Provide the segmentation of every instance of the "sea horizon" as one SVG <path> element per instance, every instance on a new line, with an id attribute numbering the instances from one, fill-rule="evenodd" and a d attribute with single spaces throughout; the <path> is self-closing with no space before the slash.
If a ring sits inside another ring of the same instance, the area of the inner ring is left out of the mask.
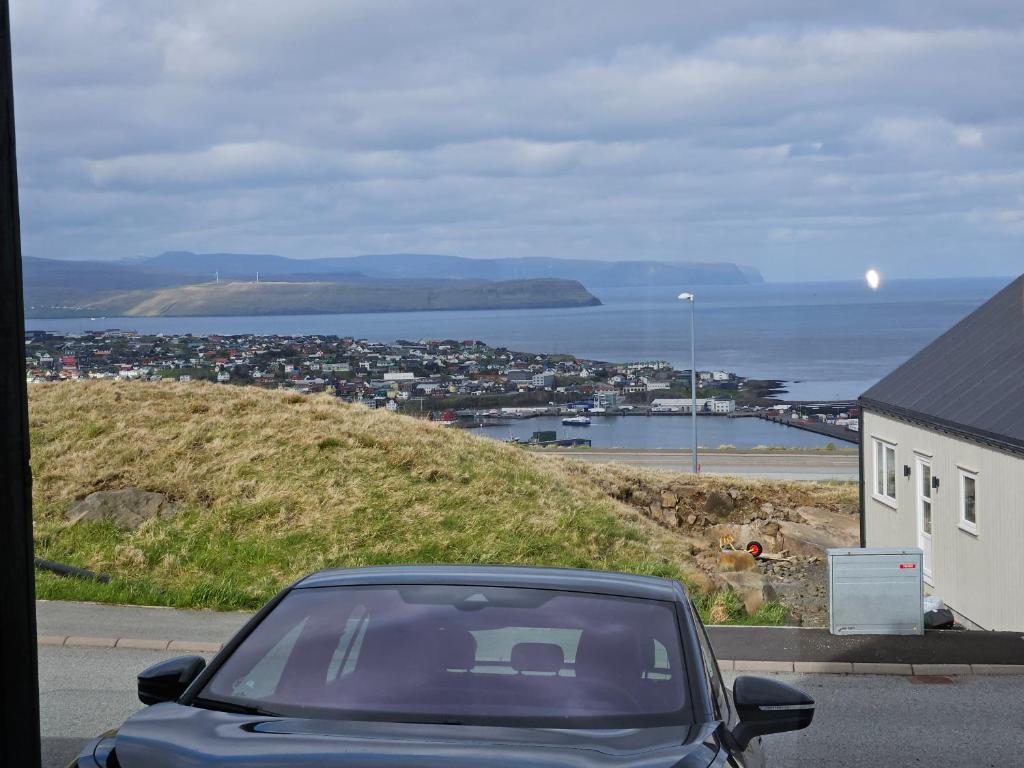
<path id="1" fill-rule="evenodd" d="M 852 399 L 982 303 L 1013 278 L 992 277 L 956 278 L 887 279 L 874 291 L 862 281 L 767 282 L 735 286 L 692 286 L 696 297 L 697 368 L 704 370 L 730 370 L 743 377 L 785 381 L 784 400 Z M 676 298 L 677 287 L 600 288 L 601 306 L 545 309 L 447 311 L 321 315 L 271 315 L 203 317 L 132 317 L 25 319 L 26 330 L 68 333 L 114 329 L 154 334 L 234 335 L 251 334 L 292 336 L 317 335 L 353 336 L 378 341 L 429 338 L 477 339 L 490 345 L 526 352 L 572 355 L 579 358 L 621 363 L 649 359 L 666 360 L 678 368 L 689 368 L 689 314 Z"/>

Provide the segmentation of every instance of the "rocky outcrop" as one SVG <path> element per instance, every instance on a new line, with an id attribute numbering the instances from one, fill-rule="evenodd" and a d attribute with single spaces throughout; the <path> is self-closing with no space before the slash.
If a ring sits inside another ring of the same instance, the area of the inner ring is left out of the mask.
<path id="1" fill-rule="evenodd" d="M 858 539 L 858 525 L 855 507 L 832 504 L 830 508 L 808 505 L 810 499 L 828 501 L 828 490 L 806 490 L 799 484 L 753 484 L 718 478 L 689 476 L 667 484 L 663 477 L 640 475 L 630 476 L 621 471 L 602 478 L 611 496 L 636 508 L 648 518 L 685 536 L 698 569 L 691 578 L 697 588 L 706 593 L 734 589 L 748 611 L 755 611 L 769 599 L 783 602 L 796 624 L 822 625 L 825 615 L 824 550 L 830 547 L 855 546 Z M 759 541 L 768 556 L 758 561 L 743 550 L 749 541 Z M 741 552 L 722 547 L 729 544 Z"/>
<path id="2" fill-rule="evenodd" d="M 175 508 L 164 494 L 133 488 L 126 488 L 117 490 L 97 491 L 73 503 L 65 516 L 73 524 L 85 521 L 111 521 L 119 528 L 126 530 L 136 529 L 145 521 L 174 514 Z"/>

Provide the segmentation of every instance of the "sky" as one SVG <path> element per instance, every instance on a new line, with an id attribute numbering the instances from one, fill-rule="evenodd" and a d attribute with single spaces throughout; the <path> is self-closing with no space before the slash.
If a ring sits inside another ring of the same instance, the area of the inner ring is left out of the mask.
<path id="1" fill-rule="evenodd" d="M 85 259 L 140 257 L 171 250 L 277 253 L 298 258 L 404 252 L 486 257 L 534 256 L 736 262 L 757 267 L 770 280 L 850 279 L 875 266 L 886 278 L 1020 274 L 1024 268 L 1024 2 L 898 0 L 742 2 L 527 2 L 332 0 L 176 2 L 141 0 L 28 0 L 11 4 L 23 248 L 26 256 Z"/>

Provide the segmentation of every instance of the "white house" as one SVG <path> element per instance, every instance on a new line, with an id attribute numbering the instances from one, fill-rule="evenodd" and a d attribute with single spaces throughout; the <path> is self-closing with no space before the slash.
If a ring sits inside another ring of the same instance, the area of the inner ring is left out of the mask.
<path id="1" fill-rule="evenodd" d="M 865 546 L 918 546 L 924 551 L 923 574 L 927 588 L 963 619 L 983 629 L 1024 631 L 1024 393 L 1024 275 L 861 395 L 861 454 L 861 538 Z"/>

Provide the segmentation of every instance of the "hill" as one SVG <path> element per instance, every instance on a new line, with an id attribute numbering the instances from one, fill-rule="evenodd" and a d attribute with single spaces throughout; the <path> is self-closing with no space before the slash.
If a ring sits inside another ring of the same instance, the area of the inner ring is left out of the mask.
<path id="1" fill-rule="evenodd" d="M 327 566 L 411 562 L 495 562 L 591 566 L 679 576 L 684 572 L 684 550 L 672 537 L 615 502 L 607 494 L 516 448 L 411 418 L 344 404 L 336 399 L 216 385 L 91 382 L 31 386 L 30 397 L 37 547 L 40 556 L 79 564 L 117 576 L 111 588 L 39 574 L 40 597 L 72 596 L 119 601 L 229 608 L 254 607 L 298 575 Z M 94 490 L 137 487 L 166 494 L 181 508 L 175 516 L 148 523 L 135 532 L 122 532 L 107 524 L 67 524 L 63 516 L 70 503 Z"/>
<path id="2" fill-rule="evenodd" d="M 624 468 L 555 460 L 484 438 L 412 418 L 343 403 L 334 398 L 210 384 L 89 382 L 31 385 L 30 394 L 36 554 L 113 575 L 111 584 L 65 579 L 42 571 L 37 575 L 39 597 L 229 609 L 255 607 L 297 576 L 323 567 L 410 562 L 509 563 L 590 567 L 698 579 L 693 539 L 652 520 L 642 507 L 661 482 L 684 483 L 678 498 L 701 500 L 725 483 L 757 504 L 770 497 L 778 505 L 852 503 L 856 491 L 812 484 L 748 483 L 734 479 L 653 476 Z M 72 502 L 94 491 L 138 488 L 165 494 L 178 508 L 176 515 L 146 522 L 135 531 L 121 531 L 109 523 L 69 523 L 64 516 Z M 780 620 L 778 607 L 769 605 L 752 620 Z M 734 601 L 726 604 L 735 617 L 740 613 Z M 715 599 L 709 596 L 700 603 L 706 611 Z"/>
<path id="3" fill-rule="evenodd" d="M 467 281 L 420 283 L 409 281 L 348 283 L 338 282 L 260 282 L 206 283 L 116 294 L 102 300 L 84 304 L 83 310 L 92 314 L 127 316 L 215 316 L 321 314 L 440 310 L 510 309 L 585 306 L 601 303 L 576 281 L 541 279 L 494 282 Z"/>
<path id="4" fill-rule="evenodd" d="M 311 259 L 294 259 L 267 254 L 207 253 L 176 251 L 137 261 L 138 265 L 148 269 L 169 272 L 196 273 L 218 270 L 224 275 L 243 275 L 250 280 L 258 269 L 263 276 L 298 274 L 317 275 L 341 271 L 357 272 L 372 278 L 424 278 L 502 280 L 542 278 L 576 279 L 591 287 L 658 286 L 673 284 L 682 287 L 713 284 L 731 285 L 764 282 L 758 270 L 726 262 L 609 261 L 532 257 L 520 258 L 469 258 L 432 254 L 383 254 Z"/>

